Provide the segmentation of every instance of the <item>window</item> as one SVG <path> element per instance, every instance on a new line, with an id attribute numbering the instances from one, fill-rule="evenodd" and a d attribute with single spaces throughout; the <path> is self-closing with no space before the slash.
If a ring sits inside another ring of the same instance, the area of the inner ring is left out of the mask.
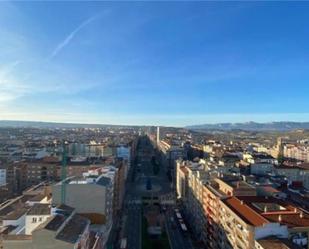
<path id="1" fill-rule="evenodd" d="M 36 223 L 37 222 L 37 218 L 35 217 L 32 218 L 32 223 Z"/>
<path id="2" fill-rule="evenodd" d="M 39 222 L 42 222 L 43 218 L 41 217 L 39 217 Z"/>

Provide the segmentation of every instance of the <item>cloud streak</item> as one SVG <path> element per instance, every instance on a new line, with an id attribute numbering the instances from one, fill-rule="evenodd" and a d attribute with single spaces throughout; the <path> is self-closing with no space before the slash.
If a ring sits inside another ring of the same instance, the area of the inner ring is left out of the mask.
<path id="1" fill-rule="evenodd" d="M 14 68 L 20 64 L 22 62 L 17 60 L 18 61 L 14 61 L 14 62 L 7 65 L 3 67 L 0 67 L 0 85 L 4 83 L 5 83 L 5 77 L 13 72 Z"/>
<path id="2" fill-rule="evenodd" d="M 54 58 L 58 53 L 68 45 L 80 30 L 81 30 L 94 21 L 98 18 L 98 15 L 96 15 L 89 18 L 84 21 L 76 28 L 70 33 L 67 35 L 65 39 L 58 44 L 48 58 L 50 60 Z"/>
<path id="3" fill-rule="evenodd" d="M 14 61 L 14 62 L 7 65 L 8 66 L 0 67 L 0 103 L 1 103 L 13 100 L 18 96 L 20 96 L 24 90 L 16 81 L 14 78 L 14 74 L 15 68 L 22 62 L 20 61 Z"/>

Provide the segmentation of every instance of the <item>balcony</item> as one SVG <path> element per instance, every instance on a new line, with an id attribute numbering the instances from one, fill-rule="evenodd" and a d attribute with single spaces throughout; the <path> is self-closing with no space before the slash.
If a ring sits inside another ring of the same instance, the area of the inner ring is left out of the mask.
<path id="1" fill-rule="evenodd" d="M 244 239 L 244 236 L 237 234 L 236 238 L 237 236 L 237 242 L 241 244 L 242 248 L 248 248 L 247 243 L 248 241 Z"/>

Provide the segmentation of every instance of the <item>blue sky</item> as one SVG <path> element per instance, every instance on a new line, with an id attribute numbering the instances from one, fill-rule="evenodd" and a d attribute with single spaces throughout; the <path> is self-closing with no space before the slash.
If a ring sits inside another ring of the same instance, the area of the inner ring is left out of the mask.
<path id="1" fill-rule="evenodd" d="M 179 126 L 200 123 L 257 121 L 262 122 L 284 120 L 309 121 L 309 28 L 309 3 L 301 2 L 127 2 L 0 2 L 0 119 L 95 123 L 171 125 Z"/>

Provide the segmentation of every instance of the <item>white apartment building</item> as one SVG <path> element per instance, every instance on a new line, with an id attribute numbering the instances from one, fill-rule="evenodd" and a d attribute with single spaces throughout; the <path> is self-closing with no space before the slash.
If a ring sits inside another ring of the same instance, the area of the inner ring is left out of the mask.
<path id="1" fill-rule="evenodd" d="M 287 145 L 284 145 L 283 150 L 284 157 L 291 158 L 292 158 L 306 162 L 309 162 L 309 147 L 305 145 L 285 144 Z"/>

